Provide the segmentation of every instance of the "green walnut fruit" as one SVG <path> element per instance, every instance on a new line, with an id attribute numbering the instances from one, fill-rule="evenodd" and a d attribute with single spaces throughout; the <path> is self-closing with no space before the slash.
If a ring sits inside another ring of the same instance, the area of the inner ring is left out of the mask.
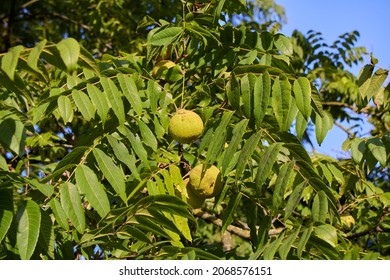
<path id="1" fill-rule="evenodd" d="M 341 221 L 343 228 L 348 230 L 353 228 L 352 227 L 355 225 L 355 220 L 353 216 L 349 215 L 344 215 L 346 216 L 341 216 Z"/>
<path id="2" fill-rule="evenodd" d="M 192 190 L 195 195 L 201 198 L 209 198 L 217 196 L 222 190 L 223 185 L 222 182 L 220 170 L 215 166 L 213 165 L 207 169 L 203 171 L 203 164 L 200 164 L 191 170 L 189 177 L 188 187 Z"/>
<path id="3" fill-rule="evenodd" d="M 205 198 L 198 197 L 190 188 L 187 188 L 187 203 L 193 207 L 194 209 L 202 207 L 204 202 L 205 202 Z"/>
<path id="4" fill-rule="evenodd" d="M 183 144 L 187 144 L 192 142 L 198 138 L 202 134 L 204 127 L 203 121 L 199 115 L 194 112 L 184 109 L 179 109 L 173 116 L 170 120 L 169 126 L 168 130 L 173 139 L 178 142 Z"/>

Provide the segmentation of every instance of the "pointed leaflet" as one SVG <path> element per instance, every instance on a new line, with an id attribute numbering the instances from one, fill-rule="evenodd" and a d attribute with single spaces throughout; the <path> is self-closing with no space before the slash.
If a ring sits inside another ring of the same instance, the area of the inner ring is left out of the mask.
<path id="1" fill-rule="evenodd" d="M 134 154 L 130 154 L 130 153 L 124 143 L 123 143 L 111 135 L 108 135 L 107 138 L 111 147 L 112 148 L 117 159 L 124 163 L 130 170 L 133 176 L 140 181 L 141 181 L 141 179 L 138 171 L 136 165 L 136 161 L 137 161 Z"/>
<path id="2" fill-rule="evenodd" d="M 301 112 L 298 112 L 296 119 L 295 125 L 295 129 L 297 134 L 298 139 L 301 140 L 302 140 L 304 134 L 306 130 L 307 126 L 309 122 L 309 119 L 305 119 Z"/>
<path id="3" fill-rule="evenodd" d="M 325 111 L 323 113 L 323 117 L 320 117 L 317 113 L 315 116 L 316 140 L 317 139 L 318 144 L 321 145 L 326 136 L 328 132 L 333 126 L 333 118 L 330 114 L 329 112 Z"/>
<path id="4" fill-rule="evenodd" d="M 180 27 L 169 27 L 165 28 L 164 27 L 160 28 L 153 34 L 149 40 L 149 43 L 156 46 L 165 46 L 171 44 L 183 31 L 184 30 Z"/>
<path id="5" fill-rule="evenodd" d="M 51 209 L 54 214 L 55 219 L 58 224 L 64 229 L 67 231 L 69 230 L 69 226 L 66 214 L 62 206 L 59 201 L 55 198 L 54 198 L 50 200 L 49 204 Z"/>
<path id="6" fill-rule="evenodd" d="M 313 232 L 313 228 L 311 225 L 310 227 L 305 229 L 305 230 L 302 234 L 299 241 L 297 248 L 297 254 L 300 259 L 302 254 L 302 253 L 305 248 L 308 241 L 310 237 L 312 232 Z"/>
<path id="7" fill-rule="evenodd" d="M 13 218 L 13 199 L 12 190 L 5 189 L 1 189 L 0 192 L 0 243 L 6 235 L 11 225 Z"/>
<path id="8" fill-rule="evenodd" d="M 314 232 L 316 236 L 330 244 L 332 247 L 336 247 L 338 242 L 337 231 L 334 227 L 328 224 L 324 224 L 324 225 L 317 226 L 314 231 Z"/>
<path id="9" fill-rule="evenodd" d="M 284 197 L 285 190 L 287 185 L 290 180 L 292 173 L 294 164 L 295 163 L 291 161 L 287 163 L 284 163 L 280 169 L 275 183 L 274 192 L 272 198 L 272 204 L 275 210 L 279 209 L 283 201 Z"/>
<path id="10" fill-rule="evenodd" d="M 233 135 L 228 147 L 227 147 L 222 163 L 222 171 L 224 176 L 227 175 L 229 165 L 242 139 L 243 134 L 244 134 L 249 121 L 249 120 L 245 119 L 236 124 L 235 126 L 232 133 Z M 234 166 L 230 167 L 233 168 Z"/>
<path id="11" fill-rule="evenodd" d="M 264 260 L 273 260 L 274 256 L 282 242 L 284 238 L 286 232 L 285 231 L 281 233 L 276 240 L 275 240 L 266 247 L 263 254 Z"/>
<path id="12" fill-rule="evenodd" d="M 386 148 L 382 141 L 378 138 L 374 137 L 367 140 L 367 144 L 368 148 L 371 152 L 375 158 L 382 166 L 386 166 L 387 157 Z"/>
<path id="13" fill-rule="evenodd" d="M 22 260 L 28 260 L 32 255 L 34 251 L 37 244 L 40 230 L 41 214 L 39 206 L 32 200 L 27 200 L 19 209 L 17 215 L 17 232 L 16 241 L 20 256 Z"/>
<path id="14" fill-rule="evenodd" d="M 138 125 L 140 129 L 142 139 L 145 144 L 146 145 L 152 148 L 153 151 L 157 151 L 157 144 L 158 146 L 157 140 L 154 134 L 148 126 L 143 121 L 139 120 L 138 121 Z"/>
<path id="15" fill-rule="evenodd" d="M 269 75 L 267 71 L 263 72 L 265 73 L 259 75 L 254 86 L 253 95 L 253 114 L 255 119 L 256 127 L 260 127 L 268 107 L 270 97 L 271 89 L 271 80 Z"/>
<path id="16" fill-rule="evenodd" d="M 12 151 L 16 154 L 21 155 L 25 152 L 26 131 L 24 126 L 22 122 L 18 118 L 13 116 L 9 118 L 1 119 L 1 111 L 0 114 L 0 144 L 5 148 Z"/>
<path id="17" fill-rule="evenodd" d="M 122 100 L 122 95 L 112 80 L 105 77 L 101 77 L 101 83 L 103 87 L 104 91 L 108 98 L 108 100 L 115 114 L 118 119 L 120 125 L 123 125 L 125 121 L 125 115 L 124 104 Z"/>
<path id="18" fill-rule="evenodd" d="M 220 154 L 223 147 L 225 143 L 226 135 L 226 129 L 229 124 L 229 122 L 234 113 L 234 111 L 229 111 L 231 112 L 226 112 L 224 113 L 218 126 L 215 130 L 214 137 L 213 135 L 214 140 L 209 144 L 208 151 L 205 162 L 204 163 L 205 165 L 209 163 L 213 165 L 217 158 Z"/>
<path id="19" fill-rule="evenodd" d="M 244 75 L 241 79 L 241 95 L 243 106 L 243 112 L 245 116 L 249 119 L 251 118 L 252 112 L 252 105 L 253 101 L 252 98 L 252 94 L 256 80 L 257 79 L 255 75 L 251 73 Z"/>
<path id="20" fill-rule="evenodd" d="M 231 223 L 233 220 L 234 214 L 236 213 L 236 209 L 240 202 L 241 201 L 242 193 L 238 192 L 236 193 L 235 193 L 231 196 L 227 207 L 225 212 L 224 212 L 222 228 L 221 231 L 224 232 Z"/>
<path id="21" fill-rule="evenodd" d="M 328 209 L 328 200 L 326 195 L 324 191 L 319 191 L 316 195 L 313 200 L 312 209 L 312 217 L 314 221 L 325 223 L 327 215 Z"/>
<path id="22" fill-rule="evenodd" d="M 300 226 L 298 226 L 298 228 L 285 239 L 279 248 L 278 252 L 282 260 L 286 260 L 289 252 L 292 246 L 298 235 L 300 230 Z"/>
<path id="23" fill-rule="evenodd" d="M 291 86 L 286 76 L 285 75 L 275 78 L 274 84 L 272 88 L 272 105 L 276 119 L 279 125 L 281 131 L 288 130 L 290 126 L 287 122 L 290 110 L 291 104 Z"/>
<path id="24" fill-rule="evenodd" d="M 144 147 L 142 141 L 138 135 L 134 135 L 132 131 L 126 127 L 125 126 L 126 135 L 130 142 L 131 146 L 132 149 L 142 162 L 144 164 L 148 167 L 149 167 L 148 155 L 147 152 Z"/>
<path id="25" fill-rule="evenodd" d="M 240 86 L 237 78 L 235 74 L 233 72 L 230 79 L 226 86 L 226 92 L 227 98 L 229 102 L 233 109 L 239 111 L 240 109 Z"/>
<path id="26" fill-rule="evenodd" d="M 236 169 L 236 177 L 235 175 L 236 180 L 242 176 L 246 165 L 248 160 L 250 159 L 258 144 L 259 143 L 262 132 L 258 131 L 254 134 L 247 140 L 242 149 L 239 157 L 238 162 Z"/>
<path id="27" fill-rule="evenodd" d="M 80 53 L 80 47 L 78 43 L 75 39 L 71 38 L 66 38 L 57 44 L 57 48 L 60 54 L 60 56 L 68 71 L 68 72 L 72 72 L 77 68 L 77 64 Z"/>
<path id="28" fill-rule="evenodd" d="M 86 224 L 84 210 L 82 206 L 81 201 L 80 195 L 75 185 L 70 182 L 61 184 L 60 188 L 60 192 L 61 204 L 64 211 L 66 215 L 78 232 L 82 234 L 84 232 Z"/>
<path id="29" fill-rule="evenodd" d="M 50 258 L 55 259 L 54 253 L 55 249 L 55 239 L 54 226 L 51 219 L 50 215 L 48 212 L 50 211 L 42 211 L 41 213 L 41 217 L 40 232 L 38 241 L 39 247 L 41 247 L 43 252 L 47 253 L 47 254 Z"/>
<path id="30" fill-rule="evenodd" d="M 87 91 L 90 98 L 92 102 L 97 111 L 97 113 L 101 120 L 103 124 L 105 123 L 108 117 L 109 108 L 109 104 L 107 98 L 108 97 L 95 86 L 91 84 L 87 83 Z"/>
<path id="31" fill-rule="evenodd" d="M 281 51 L 283 54 L 288 55 L 292 55 L 293 53 L 293 46 L 289 38 L 281 34 L 276 34 L 274 37 L 274 43 L 277 49 Z"/>
<path id="32" fill-rule="evenodd" d="M 27 63 L 28 65 L 29 66 L 36 71 L 40 71 L 37 66 L 42 51 L 45 46 L 47 41 L 45 40 L 44 40 L 40 42 L 36 44 L 36 45 L 31 51 L 28 57 Z"/>
<path id="33" fill-rule="evenodd" d="M 370 79 L 374 69 L 374 65 L 371 64 L 367 64 L 360 70 L 357 82 L 358 87 L 359 85 L 359 90 L 362 97 L 365 98 L 367 94 L 367 90 L 369 86 L 371 80 Z"/>
<path id="34" fill-rule="evenodd" d="M 302 195 L 302 193 L 304 189 L 307 185 L 307 181 L 302 182 L 298 183 L 298 185 L 294 186 L 293 192 L 292 192 L 287 201 L 284 213 L 284 219 L 286 219 L 292 214 L 296 207 L 297 207 Z"/>
<path id="35" fill-rule="evenodd" d="M 270 174 L 272 167 L 276 160 L 279 153 L 280 149 L 283 146 L 279 143 L 274 143 L 267 147 L 259 163 L 258 164 L 258 168 L 256 177 L 255 181 L 257 190 L 257 193 L 260 194 L 261 192 L 263 183 L 265 182 L 267 178 Z"/>
<path id="36" fill-rule="evenodd" d="M 72 96 L 78 109 L 86 121 L 89 121 L 94 118 L 95 112 L 95 108 L 92 103 L 88 96 L 82 91 L 77 90 L 73 90 L 72 92 Z"/>
<path id="37" fill-rule="evenodd" d="M 74 115 L 73 109 L 71 101 L 69 97 L 64 95 L 62 95 L 57 99 L 58 108 L 60 115 L 64 122 L 64 124 L 66 124 L 70 122 L 72 122 Z"/>
<path id="38" fill-rule="evenodd" d="M 304 77 L 301 77 L 294 81 L 293 90 L 297 107 L 302 114 L 306 120 L 308 120 L 311 114 L 311 87 L 310 83 L 308 79 Z"/>
<path id="39" fill-rule="evenodd" d="M 1 68 L 11 81 L 14 81 L 15 71 L 16 68 L 18 63 L 20 53 L 23 49 L 23 46 L 16 46 L 6 53 L 4 55 L 1 60 Z"/>
<path id="40" fill-rule="evenodd" d="M 142 101 L 140 97 L 136 83 L 133 76 L 130 77 L 125 75 L 121 73 L 120 72 L 117 76 L 120 86 L 126 98 L 127 98 L 130 103 L 136 114 L 141 115 L 142 113 Z"/>
<path id="41" fill-rule="evenodd" d="M 125 181 L 125 176 L 122 169 L 116 165 L 110 157 L 101 150 L 97 148 L 93 149 L 93 154 L 99 167 L 103 174 L 110 184 L 115 191 L 123 201 L 127 204 L 127 199 Z"/>
<path id="42" fill-rule="evenodd" d="M 85 194 L 87 199 L 91 205 L 98 213 L 102 218 L 106 216 L 110 210 L 110 203 L 107 196 L 106 192 L 103 186 L 99 181 L 95 173 L 88 166 L 84 165 L 79 165 L 76 169 L 75 174 L 77 185 L 80 189 L 83 194 Z"/>
<path id="43" fill-rule="evenodd" d="M 369 100 L 377 95 L 381 88 L 383 83 L 385 82 L 387 77 L 388 77 L 389 70 L 381 69 L 381 68 L 377 70 L 370 79 L 370 82 L 367 88 L 366 94 L 367 96 L 367 100 Z"/>

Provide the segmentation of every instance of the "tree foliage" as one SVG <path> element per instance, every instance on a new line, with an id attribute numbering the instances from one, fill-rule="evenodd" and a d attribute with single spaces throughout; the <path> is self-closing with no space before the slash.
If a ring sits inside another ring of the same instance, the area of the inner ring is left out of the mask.
<path id="1" fill-rule="evenodd" d="M 49 23 L 59 27 L 33 46 L 40 37 L 33 33 L 32 38 L 0 55 L 0 256 L 7 259 L 123 259 L 373 259 L 389 257 L 389 218 L 390 191 L 388 176 L 390 143 L 389 132 L 389 85 L 384 85 L 389 70 L 378 67 L 375 60 L 364 66 L 358 78 L 347 71 L 344 65 L 361 63 L 365 50 L 355 46 L 358 32 L 343 34 L 331 45 L 326 44 L 320 34 L 313 31 L 303 34 L 297 31 L 290 37 L 279 33 L 277 22 L 272 21 L 276 5 L 271 1 L 214 1 L 173 3 L 166 1 L 105 1 L 86 1 L 86 9 L 74 11 L 75 20 L 65 14 L 48 14 Z M 352 157 L 340 159 L 308 152 L 304 143 L 312 133 L 320 144 L 335 123 L 351 117 L 348 110 L 368 114 L 375 127 L 371 136 L 362 138 L 352 132 L 342 146 Z M 198 164 L 219 166 L 223 179 L 223 192 L 216 197 L 207 200 L 201 209 L 191 209 L 185 199 L 185 181 L 190 170 Z M 168 133 L 169 119 L 179 107 L 198 112 L 205 124 L 204 133 L 198 141 L 183 145 L 175 143 Z M 76 24 L 72 33 L 55 22 L 60 19 Z M 109 55 L 101 46 L 105 42 L 119 42 Z M 41 1 L 21 10 L 27 15 L 34 9 L 43 9 Z M 78 23 L 91 17 L 91 32 Z M 264 23 L 255 17 L 254 9 L 263 9 Z M 115 19 L 126 19 L 118 24 L 128 29 L 115 28 Z M 150 30 L 145 38 L 133 30 Z M 31 24 L 19 30 L 25 32 L 37 25 Z M 164 4 L 174 8 L 158 10 Z M 64 1 L 64 10 L 71 11 Z M 99 35 L 93 30 L 104 30 Z"/>

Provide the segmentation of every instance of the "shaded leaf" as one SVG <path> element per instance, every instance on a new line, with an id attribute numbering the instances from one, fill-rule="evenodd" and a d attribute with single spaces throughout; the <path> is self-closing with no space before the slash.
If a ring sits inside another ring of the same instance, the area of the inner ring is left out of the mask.
<path id="1" fill-rule="evenodd" d="M 102 218 L 106 216 L 110 210 L 110 204 L 105 190 L 103 186 L 99 181 L 95 173 L 88 166 L 84 165 L 79 165 L 76 169 L 75 174 L 77 185 L 80 189 L 83 194 L 85 194 L 88 201 L 91 205 L 98 213 Z"/>
<path id="2" fill-rule="evenodd" d="M 262 132 L 258 131 L 254 134 L 247 140 L 242 149 L 239 157 L 236 169 L 236 177 L 235 175 L 236 180 L 242 176 L 243 172 L 248 160 L 250 159 L 258 144 L 259 143 Z"/>
<path id="3" fill-rule="evenodd" d="M 105 95 L 106 93 L 108 100 L 109 104 L 110 103 L 113 110 L 117 118 L 118 118 L 119 124 L 123 125 L 125 121 L 125 114 L 124 105 L 122 99 L 122 95 L 119 91 L 115 84 L 112 80 L 105 77 L 101 77 L 101 83 L 103 87 Z"/>
<path id="4" fill-rule="evenodd" d="M 259 75 L 254 86 L 253 95 L 253 114 L 255 119 L 255 123 L 257 127 L 260 127 L 267 110 L 269 102 L 271 90 L 271 80 L 269 75 L 267 71 L 266 70 L 263 74 Z"/>
<path id="5" fill-rule="evenodd" d="M 284 193 L 289 181 L 292 174 L 294 163 L 295 162 L 290 162 L 283 164 L 279 171 L 275 184 L 274 191 L 272 198 L 272 204 L 275 209 L 278 209 L 281 205 L 284 199 Z"/>
<path id="6" fill-rule="evenodd" d="M 84 210 L 81 203 L 81 199 L 78 190 L 74 184 L 67 182 L 69 183 L 63 183 L 60 187 L 60 192 L 61 204 L 64 211 L 66 215 L 78 232 L 82 234 L 84 232 L 86 224 Z"/>
<path id="7" fill-rule="evenodd" d="M 291 105 L 291 86 L 286 76 L 282 76 L 276 78 L 272 87 L 272 102 L 273 112 L 281 130 L 284 131 L 289 129 L 290 125 L 288 122 L 287 123 Z"/>
<path id="8" fill-rule="evenodd" d="M 235 212 L 236 214 L 236 209 L 241 200 L 242 195 L 239 191 L 231 196 L 230 195 L 230 199 L 223 216 L 223 220 L 222 227 L 221 231 L 224 232 L 231 223 L 233 220 Z"/>
<path id="9" fill-rule="evenodd" d="M 66 213 L 65 212 L 62 206 L 58 200 L 54 198 L 50 200 L 49 204 L 54 214 L 56 222 L 64 229 L 68 231 L 69 230 L 69 226 Z"/>
<path id="10" fill-rule="evenodd" d="M 120 86 L 126 98 L 127 98 L 135 112 L 139 115 L 143 114 L 142 113 L 142 103 L 134 77 L 135 76 L 127 76 L 121 73 L 120 72 L 117 76 Z"/>
<path id="11" fill-rule="evenodd" d="M 294 81 L 293 89 L 296 103 L 296 104 L 303 117 L 307 120 L 308 120 L 311 114 L 311 87 L 310 83 L 308 79 L 304 77 L 301 77 Z"/>
<path id="12" fill-rule="evenodd" d="M 38 240 L 40 229 L 41 218 L 41 214 L 39 206 L 32 200 L 27 200 L 19 209 L 17 215 L 17 234 L 16 238 L 17 246 L 19 250 L 19 254 L 22 260 L 26 260 L 30 259 L 36 247 Z"/>
<path id="13" fill-rule="evenodd" d="M 282 260 L 286 260 L 289 252 L 294 242 L 298 236 L 300 230 L 300 226 L 298 226 L 298 228 L 286 238 L 285 238 L 280 246 L 278 251 L 280 256 Z"/>
<path id="14" fill-rule="evenodd" d="M 312 216 L 314 221 L 316 221 L 324 223 L 326 220 L 328 209 L 328 200 L 326 195 L 324 191 L 319 191 L 315 196 L 313 200 L 312 209 Z"/>
<path id="15" fill-rule="evenodd" d="M 109 104 L 107 98 L 108 97 L 95 86 L 91 84 L 87 83 L 87 91 L 92 103 L 96 109 L 98 115 L 102 121 L 103 125 L 105 123 L 108 117 L 109 108 Z"/>
<path id="16" fill-rule="evenodd" d="M 12 223 L 13 217 L 13 199 L 12 190 L 2 189 L 0 191 L 0 243 L 6 235 Z"/>
<path id="17" fill-rule="evenodd" d="M 333 226 L 326 224 L 322 225 L 320 225 L 315 228 L 314 231 L 317 237 L 318 237 L 331 245 L 331 246 L 336 247 L 338 242 L 337 231 Z"/>
<path id="18" fill-rule="evenodd" d="M 257 189 L 257 193 L 260 194 L 262 189 L 262 186 L 270 174 L 272 167 L 276 160 L 282 145 L 278 143 L 273 143 L 265 149 L 264 153 L 260 160 L 255 181 Z"/>

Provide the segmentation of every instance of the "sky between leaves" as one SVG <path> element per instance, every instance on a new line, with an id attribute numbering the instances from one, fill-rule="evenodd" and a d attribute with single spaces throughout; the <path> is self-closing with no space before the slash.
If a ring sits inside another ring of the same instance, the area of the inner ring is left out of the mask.
<path id="1" fill-rule="evenodd" d="M 356 30 L 361 34 L 356 46 L 365 46 L 368 53 L 373 52 L 374 56 L 379 59 L 378 66 L 383 68 L 390 69 L 390 52 L 388 47 L 390 38 L 390 22 L 389 15 L 390 1 L 386 0 L 314 0 L 275 0 L 276 4 L 284 6 L 287 18 L 287 24 L 283 25 L 282 34 L 291 35 L 293 30 L 297 29 L 305 34 L 311 29 L 322 33 L 326 42 L 330 44 L 336 40 L 339 35 Z M 329 133 L 320 147 L 316 146 L 316 151 L 335 157 L 344 157 L 345 153 L 342 152 L 341 145 L 347 137 L 346 133 L 339 128 L 335 126 Z M 357 75 L 364 64 L 352 67 L 350 71 Z M 362 132 L 359 129 L 359 134 L 365 134 L 370 128 L 369 124 L 364 124 Z M 367 55 L 363 63 L 369 63 L 370 59 Z M 342 124 L 346 126 L 351 126 L 344 123 Z M 385 84 L 389 82 L 389 78 Z"/>

